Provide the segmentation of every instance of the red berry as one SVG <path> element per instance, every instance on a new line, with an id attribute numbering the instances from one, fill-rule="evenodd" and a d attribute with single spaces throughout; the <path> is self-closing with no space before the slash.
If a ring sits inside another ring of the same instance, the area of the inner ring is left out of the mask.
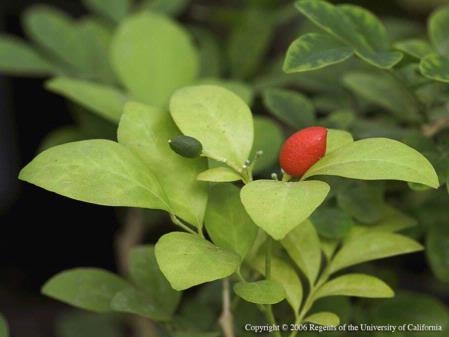
<path id="1" fill-rule="evenodd" d="M 302 176 L 305 172 L 325 154 L 326 148 L 327 129 L 323 127 L 315 126 L 305 128 L 291 135 L 284 143 L 280 153 L 280 165 L 285 172 L 291 176 L 296 177 Z"/>

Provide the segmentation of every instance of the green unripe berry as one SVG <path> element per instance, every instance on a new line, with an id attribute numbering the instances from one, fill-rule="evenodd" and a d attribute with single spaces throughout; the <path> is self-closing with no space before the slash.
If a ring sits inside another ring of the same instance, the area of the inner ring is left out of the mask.
<path id="1" fill-rule="evenodd" d="M 181 135 L 169 140 L 169 145 L 172 150 L 181 156 L 188 158 L 195 158 L 201 155 L 202 151 L 202 144 L 195 138 L 189 136 Z"/>

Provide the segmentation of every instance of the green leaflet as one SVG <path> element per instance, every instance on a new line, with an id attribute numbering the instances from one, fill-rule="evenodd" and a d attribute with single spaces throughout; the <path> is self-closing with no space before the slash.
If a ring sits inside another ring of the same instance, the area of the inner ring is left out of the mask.
<path id="1" fill-rule="evenodd" d="M 240 15 L 233 26 L 226 48 L 228 54 L 232 78 L 245 79 L 253 76 L 263 59 L 269 47 L 269 44 L 274 34 L 275 22 L 273 13 L 254 6 L 244 10 L 240 10 Z"/>
<path id="2" fill-rule="evenodd" d="M 325 31 L 340 40 L 349 47 L 353 48 L 354 52 L 361 58 L 367 62 L 379 68 L 391 68 L 402 59 L 402 54 L 397 52 L 391 52 L 388 50 L 389 44 L 387 37 L 385 28 L 379 20 L 372 14 L 368 11 L 358 6 L 349 5 L 335 6 L 322 0 L 301 0 L 296 2 L 296 8 L 310 20 Z"/>
<path id="3" fill-rule="evenodd" d="M 121 337 L 121 321 L 113 314 L 106 314 L 98 315 L 97 313 L 76 310 L 59 314 L 54 327 L 55 335 L 59 337 Z"/>
<path id="4" fill-rule="evenodd" d="M 102 313 L 111 311 L 110 303 L 115 294 L 127 287 L 128 283 L 116 275 L 104 270 L 93 268 L 78 268 L 59 273 L 46 282 L 42 289 L 42 293 L 48 296 L 76 307 L 88 310 Z"/>
<path id="5" fill-rule="evenodd" d="M 78 28 L 85 42 L 85 47 L 88 51 L 89 67 L 89 72 L 86 77 L 90 79 L 93 78 L 102 83 L 109 84 L 116 84 L 118 81 L 111 64 L 109 57 L 109 51 L 112 38 L 112 28 L 100 19 L 96 18 L 88 17 L 82 19 L 78 24 Z"/>
<path id="6" fill-rule="evenodd" d="M 331 264 L 330 271 L 335 272 L 341 269 L 364 262 L 392 256 L 420 251 L 424 248 L 417 242 L 405 236 L 388 232 L 372 231 L 350 239 L 346 241 L 341 249 L 335 256 Z"/>
<path id="7" fill-rule="evenodd" d="M 256 224 L 276 240 L 281 240 L 293 229 L 307 219 L 310 215 L 324 200 L 330 189 L 329 185 L 320 181 L 292 182 L 284 182 L 269 180 L 256 180 L 244 186 L 241 192 L 241 200 L 247 212 Z"/>
<path id="8" fill-rule="evenodd" d="M 422 117 L 420 115 L 418 110 L 419 108 L 406 90 L 399 84 L 397 80 L 387 74 L 382 73 L 360 72 L 353 72 L 344 76 L 343 81 L 346 87 L 363 98 L 390 111 L 394 116 L 401 120 L 409 122 L 414 122 L 421 121 Z"/>
<path id="9" fill-rule="evenodd" d="M 138 103 L 128 103 L 126 107 L 118 129 L 118 141 L 137 154 L 154 174 L 162 186 L 174 213 L 186 221 L 198 227 L 202 227 L 207 200 L 207 184 L 197 180 L 198 174 L 207 168 L 207 161 L 203 158 L 193 159 L 181 157 L 170 149 L 168 140 L 180 134 L 167 112 Z"/>
<path id="10" fill-rule="evenodd" d="M 332 152 L 325 156 L 309 169 L 304 176 L 303 179 L 316 175 L 335 175 L 349 178 L 370 180 L 391 179 L 420 183 L 435 188 L 439 186 L 438 178 L 434 169 L 427 159 L 415 150 L 400 142 L 385 138 L 368 138 L 370 139 L 359 140 Z"/>
<path id="11" fill-rule="evenodd" d="M 320 240 L 316 231 L 312 223 L 308 219 L 289 232 L 281 242 L 282 245 L 285 249 L 290 257 L 301 270 L 307 278 L 310 284 L 314 284 L 319 272 L 321 264 L 321 259 Z"/>
<path id="12" fill-rule="evenodd" d="M 353 55 L 353 49 L 342 42 L 331 36 L 317 33 L 309 33 L 300 37 L 291 44 L 287 51 L 283 66 L 283 70 L 287 73 L 301 72 L 315 70 L 345 61 Z"/>
<path id="13" fill-rule="evenodd" d="M 46 88 L 51 91 L 61 95 L 100 115 L 111 122 L 118 123 L 123 112 L 124 105 L 128 98 L 125 94 L 114 87 L 100 84 L 93 82 L 63 77 L 58 77 L 51 80 L 46 83 Z"/>
<path id="14" fill-rule="evenodd" d="M 103 0 L 82 0 L 85 6 L 91 11 L 98 15 L 116 22 L 120 22 L 124 18 L 128 12 L 131 6 L 131 0 L 110 0 L 106 2 Z"/>
<path id="15" fill-rule="evenodd" d="M 221 87 L 209 85 L 189 86 L 179 90 L 172 96 L 170 103 L 170 112 L 176 124 L 184 134 L 198 139 L 203 144 L 203 154 L 208 157 L 220 161 L 225 161 L 239 171 L 249 155 L 253 144 L 253 122 L 251 111 L 242 99 L 230 91 Z"/>
<path id="16" fill-rule="evenodd" d="M 312 214 L 310 218 L 320 236 L 329 239 L 340 239 L 344 237 L 351 229 L 353 227 L 354 223 L 350 216 L 345 212 L 339 208 L 335 207 L 322 207 Z"/>
<path id="17" fill-rule="evenodd" d="M 88 140 L 60 145 L 49 149 L 41 153 L 22 169 L 19 176 L 20 179 L 61 195 L 78 200 L 103 205 L 136 207 L 162 209 L 168 211 L 172 210 L 156 177 L 140 159 L 122 145 L 111 141 L 103 140 Z"/>
<path id="18" fill-rule="evenodd" d="M 388 285 L 378 278 L 364 274 L 347 274 L 331 280 L 322 285 L 317 291 L 314 296 L 316 299 L 329 296 L 349 296 L 373 298 L 386 298 L 394 296 L 394 292 Z"/>
<path id="19" fill-rule="evenodd" d="M 303 321 L 304 322 L 308 322 L 321 325 L 324 326 L 335 326 L 339 325 L 340 321 L 339 317 L 335 314 L 331 312 L 319 312 L 310 315 L 306 317 Z"/>
<path id="20" fill-rule="evenodd" d="M 200 62 L 199 78 L 206 78 L 210 77 L 215 78 L 219 78 L 222 72 L 223 66 L 223 57 L 221 54 L 221 47 L 219 43 L 218 38 L 214 33 L 206 29 L 195 26 L 190 29 L 197 42 Z"/>
<path id="21" fill-rule="evenodd" d="M 242 179 L 242 177 L 236 172 L 230 168 L 226 167 L 215 167 L 202 172 L 197 176 L 197 180 L 203 181 L 214 182 L 229 182 L 238 181 Z"/>
<path id="22" fill-rule="evenodd" d="M 449 320 L 448 322 L 449 312 L 448 307 L 433 297 L 424 294 L 413 292 L 403 292 L 396 295 L 394 298 L 382 301 L 371 313 L 372 323 L 378 325 L 392 324 L 399 326 L 403 324 L 410 324 L 411 321 L 415 325 L 421 324 L 430 325 L 440 325 L 443 331 L 424 332 L 430 336 L 439 337 L 445 337 L 449 328 Z M 408 331 L 406 337 L 419 337 L 423 335 L 423 331 Z"/>
<path id="23" fill-rule="evenodd" d="M 9 337 L 9 330 L 8 325 L 4 317 L 0 313 L 0 337 Z"/>
<path id="24" fill-rule="evenodd" d="M 111 48 L 111 63 L 121 81 L 124 85 L 137 100 L 150 105 L 162 108 L 167 108 L 169 98 L 175 90 L 193 82 L 197 76 L 199 65 L 197 52 L 192 43 L 190 37 L 185 30 L 172 20 L 165 16 L 150 12 L 141 12 L 123 20 L 114 35 Z"/>
<path id="25" fill-rule="evenodd" d="M 173 314 L 179 302 L 181 295 L 180 293 L 172 289 L 170 285 L 160 270 L 157 264 L 153 246 L 140 246 L 132 250 L 129 257 L 129 276 L 135 285 L 126 288 L 116 294 L 112 300 L 111 305 L 115 311 L 132 313 L 155 320 L 169 320 Z"/>
<path id="26" fill-rule="evenodd" d="M 192 234 L 180 232 L 172 232 L 161 237 L 156 244 L 155 249 L 156 258 L 160 269 L 170 283 L 173 288 L 177 290 L 183 290 L 199 284 L 224 278 L 234 273 L 237 269 L 240 263 L 240 257 L 236 254 L 228 250 L 217 247 L 208 241 Z"/>
<path id="27" fill-rule="evenodd" d="M 235 293 L 242 298 L 247 301 L 252 303 L 263 304 L 274 304 L 282 301 L 285 297 L 285 292 L 280 284 L 272 280 L 261 280 L 263 281 L 249 282 L 244 282 L 236 283 L 233 288 Z"/>
<path id="28" fill-rule="evenodd" d="M 271 271 L 272 273 L 271 278 L 282 286 L 285 292 L 286 299 L 288 303 L 289 303 L 293 310 L 294 314 L 298 313 L 301 304 L 303 293 L 303 289 L 299 278 L 296 272 L 292 266 L 283 260 L 276 257 L 272 257 L 271 262 Z M 256 259 L 250 262 L 251 266 L 255 268 L 257 271 L 263 275 L 265 275 L 265 258 L 259 255 Z"/>
<path id="29" fill-rule="evenodd" d="M 13 75 L 40 76 L 48 75 L 54 72 L 54 70 L 50 63 L 41 56 L 40 54 L 24 41 L 18 38 L 12 36 L 1 34 L 0 37 L 0 72 Z"/>
<path id="30" fill-rule="evenodd" d="M 431 41 L 434 47 L 439 53 L 442 56 L 449 56 L 449 7 L 444 7 L 435 11 L 431 16 L 428 23 L 428 29 Z"/>
<path id="31" fill-rule="evenodd" d="M 69 73 L 74 71 L 84 73 L 89 72 L 89 51 L 86 47 L 86 42 L 83 37 L 82 33 L 74 21 L 63 12 L 52 7 L 41 5 L 35 5 L 26 11 L 23 17 L 23 25 L 26 32 L 29 37 L 46 50 L 60 62 L 68 67 Z"/>
<path id="32" fill-rule="evenodd" d="M 427 41 L 420 39 L 410 39 L 406 40 L 400 41 L 394 44 L 395 48 L 403 52 L 416 58 L 420 59 L 431 53 L 432 53 L 433 49 Z"/>
<path id="33" fill-rule="evenodd" d="M 243 260 L 254 243 L 258 229 L 246 212 L 240 200 L 239 193 L 239 188 L 231 184 L 219 184 L 211 187 L 209 195 L 209 199 L 205 219 L 205 226 L 213 242 L 219 246 L 230 250 L 238 254 Z"/>
<path id="34" fill-rule="evenodd" d="M 257 151 L 263 151 L 262 155 L 258 157 L 253 170 L 255 174 L 263 172 L 273 167 L 278 161 L 279 154 L 284 138 L 283 130 L 281 128 L 276 122 L 269 118 L 260 116 L 254 116 L 254 142 L 250 157 L 251 159 L 255 157 Z"/>
<path id="35" fill-rule="evenodd" d="M 449 230 L 447 226 L 442 226 L 442 224 L 437 225 L 433 225 L 427 233 L 426 242 L 426 253 L 427 259 L 434 274 L 437 278 L 443 282 L 449 282 Z"/>
<path id="36" fill-rule="evenodd" d="M 354 140 L 352 136 L 349 132 L 341 130 L 332 129 L 328 129 L 327 133 L 326 146 L 326 154 L 328 154 L 333 151 L 337 149 L 345 146 L 353 142 Z"/>
<path id="37" fill-rule="evenodd" d="M 313 104 L 308 98 L 297 92 L 289 90 L 276 88 L 268 88 L 263 93 L 263 100 L 264 104 L 271 114 L 292 128 L 297 129 L 303 128 L 308 126 L 312 126 L 315 122 L 315 110 Z"/>
<path id="38" fill-rule="evenodd" d="M 449 58 L 432 54 L 423 58 L 420 63 L 419 67 L 422 74 L 427 77 L 441 82 L 445 82 L 445 83 L 449 82 Z"/>

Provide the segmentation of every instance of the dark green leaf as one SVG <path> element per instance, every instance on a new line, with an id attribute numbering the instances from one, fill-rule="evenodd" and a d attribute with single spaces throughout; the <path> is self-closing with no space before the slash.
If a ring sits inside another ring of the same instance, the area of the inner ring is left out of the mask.
<path id="1" fill-rule="evenodd" d="M 416 58 L 420 59 L 433 52 L 432 48 L 428 42 L 424 40 L 420 39 L 410 39 L 406 40 L 400 41 L 394 44 L 395 48 L 399 50 Z"/>
<path id="2" fill-rule="evenodd" d="M 205 226 L 213 242 L 219 246 L 238 253 L 243 260 L 256 239 L 257 227 L 250 218 L 246 212 L 240 200 L 240 189 L 231 184 L 218 184 L 210 189 L 207 209 L 205 219 Z"/>
<path id="3" fill-rule="evenodd" d="M 264 104 L 271 113 L 280 120 L 289 126 L 295 129 L 298 129 L 313 125 L 315 121 L 314 107 L 308 98 L 297 92 L 289 90 L 273 88 L 269 88 L 263 92 L 263 96 Z"/>
<path id="4" fill-rule="evenodd" d="M 428 24 L 428 28 L 431 41 L 434 47 L 439 53 L 442 56 L 449 56 L 449 7 L 443 7 L 432 14 L 429 20 Z"/>
<path id="5" fill-rule="evenodd" d="M 121 322 L 115 316 L 106 314 L 98 315 L 99 314 L 80 311 L 75 311 L 71 312 L 65 313 L 57 319 L 55 325 L 56 337 L 121 337 Z"/>
<path id="6" fill-rule="evenodd" d="M 219 78 L 222 72 L 223 62 L 222 57 L 222 52 L 218 41 L 218 37 L 214 35 L 211 31 L 197 27 L 193 27 L 191 30 L 198 43 L 198 49 L 200 62 L 200 66 L 199 77 L 202 78 L 212 77 Z"/>
<path id="7" fill-rule="evenodd" d="M 287 52 L 283 67 L 283 70 L 288 73 L 309 71 L 323 68 L 335 64 L 339 63 L 344 61 L 353 55 L 353 49 L 342 42 L 331 36 L 317 33 L 310 33 L 302 36 L 293 42 L 290 46 Z"/>
<path id="8" fill-rule="evenodd" d="M 441 225 L 433 225 L 427 233 L 426 242 L 426 254 L 431 268 L 435 276 L 439 279 L 444 282 L 449 282 L 449 230 L 448 226 L 441 224 Z"/>
<path id="9" fill-rule="evenodd" d="M 54 72 L 54 70 L 49 62 L 42 57 L 41 55 L 25 42 L 15 37 L 1 34 L 0 37 L 0 72 L 13 75 L 40 76 L 45 76 Z"/>
<path id="10" fill-rule="evenodd" d="M 429 78 L 442 82 L 449 82 L 449 58 L 447 57 L 440 56 L 433 54 L 431 54 L 422 59 L 420 63 L 420 70 L 423 75 Z"/>
<path id="11" fill-rule="evenodd" d="M 354 224 L 352 220 L 348 215 L 348 214 L 338 208 L 334 208 L 328 207 L 324 208 L 322 207 L 311 215 L 311 220 L 320 235 L 326 238 L 331 239 L 339 239 L 344 237 L 350 230 Z"/>
<path id="12" fill-rule="evenodd" d="M 38 152 L 41 152 L 55 146 L 71 142 L 79 141 L 85 139 L 85 136 L 82 131 L 78 127 L 72 126 L 65 126 L 54 130 L 47 134 L 40 144 Z"/>
<path id="13" fill-rule="evenodd" d="M 127 282 L 114 274 L 104 270 L 92 268 L 79 268 L 62 272 L 56 275 L 46 282 L 42 289 L 42 293 L 50 297 L 82 309 L 98 312 L 107 312 L 111 311 L 110 303 L 113 297 L 119 292 L 128 286 Z"/>
<path id="14" fill-rule="evenodd" d="M 116 22 L 120 22 L 126 15 L 131 6 L 131 0 L 108 0 L 107 2 L 103 0 L 82 0 L 84 4 L 89 10 L 98 15 L 106 18 Z"/>

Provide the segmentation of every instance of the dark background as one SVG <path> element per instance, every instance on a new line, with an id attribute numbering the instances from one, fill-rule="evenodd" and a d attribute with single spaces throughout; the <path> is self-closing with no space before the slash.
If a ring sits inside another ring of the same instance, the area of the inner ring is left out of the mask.
<path id="1" fill-rule="evenodd" d="M 46 91 L 42 86 L 42 79 L 13 78 L 0 76 L 0 311 L 5 315 L 11 326 L 13 337 L 51 336 L 49 321 L 66 307 L 39 295 L 39 289 L 46 280 L 59 271 L 77 266 L 94 266 L 114 270 L 113 238 L 119 226 L 113 208 L 101 207 L 68 199 L 19 181 L 17 177 L 19 170 L 34 157 L 41 141 L 48 132 L 59 126 L 72 123 L 63 99 Z M 37 1 L 21 1 L 0 0 L 0 31 L 23 36 L 20 23 L 20 13 Z M 45 1 L 45 3 L 59 7 L 76 16 L 85 13 L 80 1 Z"/>

